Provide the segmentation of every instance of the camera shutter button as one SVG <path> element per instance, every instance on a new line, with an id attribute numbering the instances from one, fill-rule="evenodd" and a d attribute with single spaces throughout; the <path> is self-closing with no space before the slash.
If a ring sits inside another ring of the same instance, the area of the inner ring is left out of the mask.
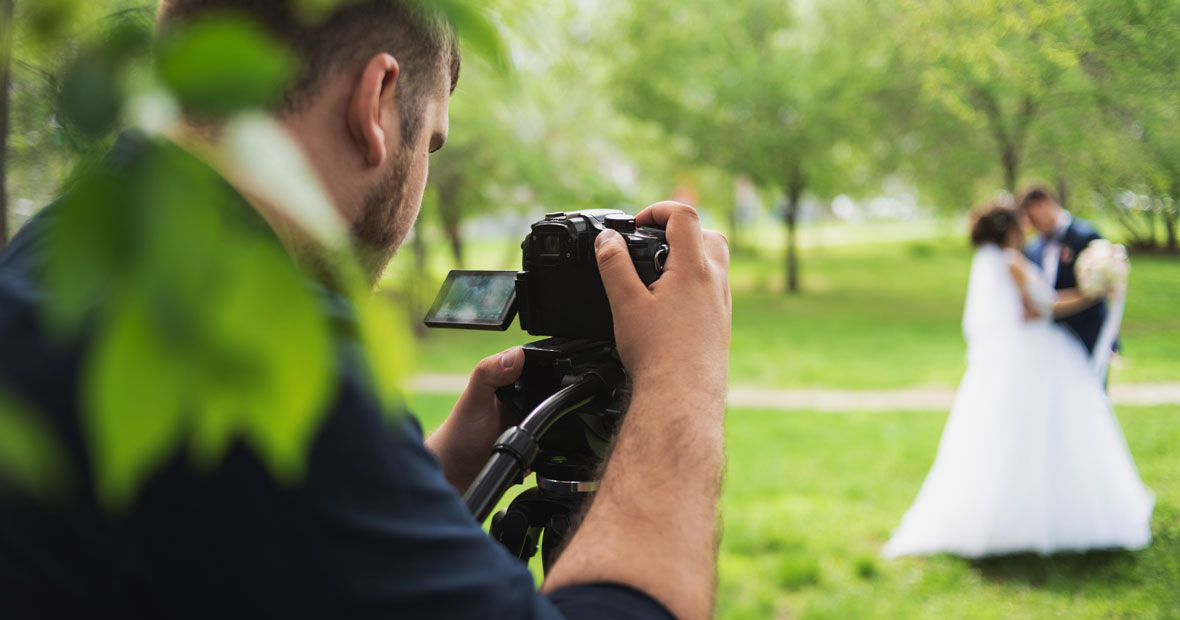
<path id="1" fill-rule="evenodd" d="M 622 233 L 631 233 L 636 231 L 636 222 L 633 216 L 621 214 L 609 214 L 604 219 L 604 224 L 606 228 L 612 229 Z"/>

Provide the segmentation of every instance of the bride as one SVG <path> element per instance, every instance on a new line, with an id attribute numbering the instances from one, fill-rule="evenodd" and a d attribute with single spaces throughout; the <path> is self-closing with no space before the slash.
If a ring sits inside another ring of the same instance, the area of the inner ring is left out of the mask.
<path id="1" fill-rule="evenodd" d="M 1025 552 L 1049 553 L 1108 548 L 1140 549 L 1151 543 L 1150 518 L 1155 498 L 1141 481 L 1099 377 L 1090 369 L 1085 348 L 1076 337 L 1052 321 L 1053 314 L 1070 314 L 1093 302 L 1073 290 L 1055 292 L 1036 267 L 1019 252 L 1023 239 L 1018 213 L 1005 205 L 992 205 L 980 214 L 972 230 L 972 242 L 977 248 L 971 269 L 963 326 L 968 348 L 966 370 L 941 439 L 937 457 L 915 501 L 882 551 L 886 557 L 948 553 L 969 557 Z"/>

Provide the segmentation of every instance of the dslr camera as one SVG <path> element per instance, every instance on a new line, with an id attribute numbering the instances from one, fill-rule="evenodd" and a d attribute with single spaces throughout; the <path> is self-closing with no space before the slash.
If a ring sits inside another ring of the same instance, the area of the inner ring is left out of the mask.
<path id="1" fill-rule="evenodd" d="M 614 346 L 613 320 L 595 256 L 594 239 L 607 228 L 621 233 L 640 279 L 649 287 L 663 272 L 669 249 L 663 228 L 637 227 L 635 218 L 615 209 L 551 213 L 534 223 L 522 243 L 521 271 L 450 271 L 425 320 L 428 327 L 506 330 L 517 313 L 523 330 L 546 339 L 524 345 L 525 363 L 519 381 L 497 391 L 498 398 L 519 416 L 520 422 L 497 439 L 491 458 L 463 498 L 479 522 L 484 521 L 509 487 L 523 482 L 526 472 L 536 472 L 536 487 L 523 492 L 493 518 L 490 534 L 527 562 L 540 546 L 546 572 L 571 534 L 574 517 L 598 487 L 601 464 L 630 398 L 630 384 Z"/>
<path id="2" fill-rule="evenodd" d="M 594 243 L 598 234 L 607 229 L 614 229 L 623 236 L 640 279 L 649 286 L 662 274 L 669 250 L 663 229 L 636 226 L 635 218 L 618 210 L 599 209 L 565 213 L 551 213 L 531 225 L 531 230 L 522 243 L 522 271 L 451 271 L 424 322 L 431 327 L 506 330 L 518 312 L 522 329 L 533 335 L 573 339 L 613 341 L 613 323 L 609 305 L 595 258 Z"/>

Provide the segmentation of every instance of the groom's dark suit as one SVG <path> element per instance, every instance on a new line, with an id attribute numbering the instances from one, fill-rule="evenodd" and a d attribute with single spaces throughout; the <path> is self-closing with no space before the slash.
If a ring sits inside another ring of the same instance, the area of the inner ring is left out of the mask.
<path id="1" fill-rule="evenodd" d="M 1077 284 L 1074 263 L 1076 259 L 1091 241 L 1102 238 L 1090 223 L 1073 217 L 1069 224 L 1053 238 L 1040 237 L 1026 248 L 1026 256 L 1037 265 L 1044 265 L 1046 249 L 1054 239 L 1057 243 L 1060 254 L 1054 285 L 1055 290 L 1075 288 Z M 1057 322 L 1071 329 L 1083 343 L 1088 351 L 1092 354 L 1102 326 L 1107 315 L 1107 306 L 1104 300 L 1087 309 L 1071 316 L 1060 319 Z"/>

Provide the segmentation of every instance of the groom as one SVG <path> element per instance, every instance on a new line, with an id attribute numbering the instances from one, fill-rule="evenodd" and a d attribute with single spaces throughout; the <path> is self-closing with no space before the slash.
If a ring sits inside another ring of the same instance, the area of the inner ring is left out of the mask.
<path id="1" fill-rule="evenodd" d="M 1031 261 L 1041 266 L 1048 280 L 1053 283 L 1056 291 L 1078 287 L 1073 263 L 1090 242 L 1101 237 L 1089 223 L 1074 217 L 1058 203 L 1048 190 L 1041 188 L 1033 188 L 1025 194 L 1020 203 L 1021 210 L 1026 214 L 1033 227 L 1040 233 L 1039 237 L 1028 245 L 1025 253 Z M 1107 313 L 1107 306 L 1104 300 L 1099 301 L 1072 315 L 1056 317 L 1057 321 L 1073 331 L 1092 355 Z"/>

